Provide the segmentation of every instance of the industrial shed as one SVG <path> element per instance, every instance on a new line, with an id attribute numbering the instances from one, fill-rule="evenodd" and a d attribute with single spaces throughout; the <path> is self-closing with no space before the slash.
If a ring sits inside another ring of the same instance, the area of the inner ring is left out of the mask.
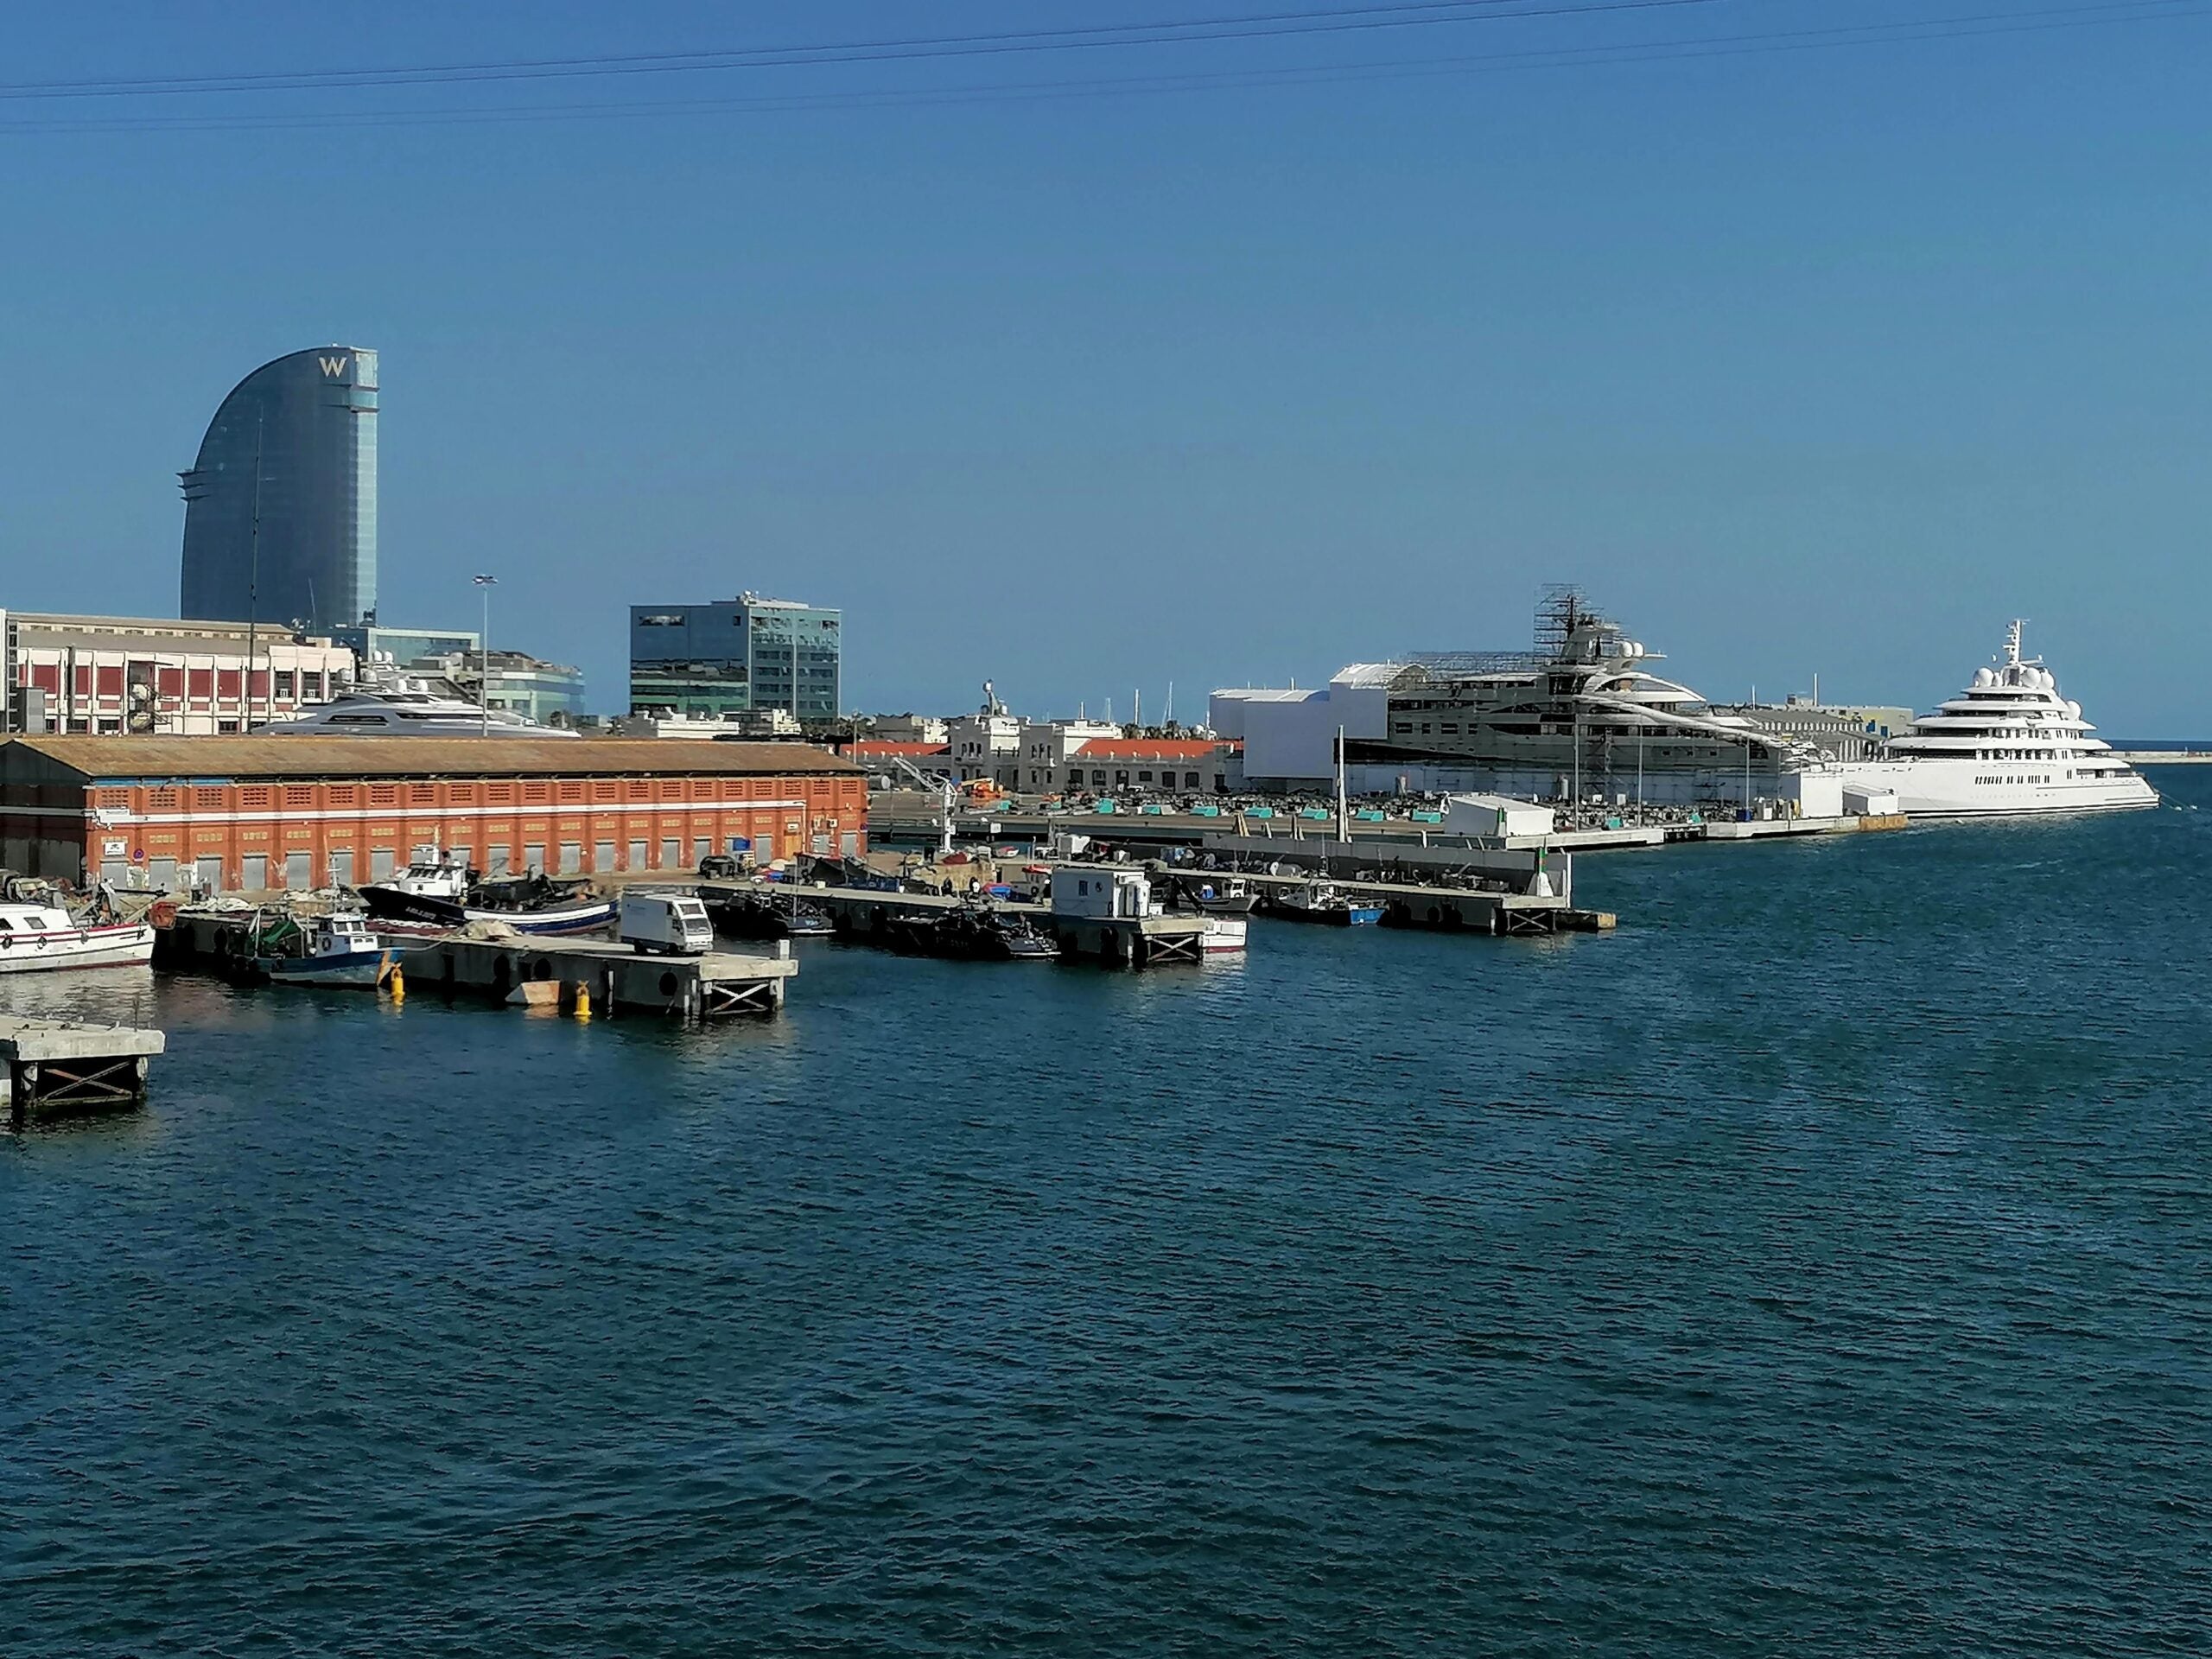
<path id="1" fill-rule="evenodd" d="M 582 875 L 693 869 L 702 855 L 747 842 L 762 861 L 802 851 L 853 854 L 865 849 L 865 774 L 837 756 L 798 744 L 484 738 L 106 737 L 23 736 L 0 744 L 0 866 L 60 880 L 168 887 L 194 870 L 218 890 L 251 891 L 373 880 L 402 865 L 416 845 L 464 851 L 487 874 L 531 868 Z"/>

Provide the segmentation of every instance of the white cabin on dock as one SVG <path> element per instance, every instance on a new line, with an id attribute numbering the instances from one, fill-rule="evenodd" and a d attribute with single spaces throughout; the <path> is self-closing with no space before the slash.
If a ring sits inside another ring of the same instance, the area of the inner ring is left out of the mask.
<path id="1" fill-rule="evenodd" d="M 1163 906 L 1155 904 L 1149 879 L 1139 869 L 1064 868 L 1055 870 L 1051 881 L 1052 914 L 1056 917 L 1091 919 L 1136 919 L 1163 913 Z"/>

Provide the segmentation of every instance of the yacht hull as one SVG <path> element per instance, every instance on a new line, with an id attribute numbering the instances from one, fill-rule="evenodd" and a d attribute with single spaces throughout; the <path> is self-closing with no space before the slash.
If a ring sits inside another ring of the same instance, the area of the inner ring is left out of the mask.
<path id="1" fill-rule="evenodd" d="M 359 890 L 371 917 L 455 929 L 477 921 L 500 922 L 523 933 L 552 935 L 587 931 L 607 925 L 613 919 L 616 906 L 613 900 L 586 900 L 533 911 L 512 911 L 474 906 L 434 895 L 413 893 L 373 883 Z"/>
<path id="2" fill-rule="evenodd" d="M 148 925 L 98 925 L 83 928 L 34 932 L 16 931 L 0 936 L 0 974 L 146 964 L 152 957 L 156 931 Z"/>
<path id="3" fill-rule="evenodd" d="M 1909 819 L 2046 816 L 2145 809 L 2159 804 L 2158 793 L 2139 774 L 2101 779 L 2025 783 L 2005 781 L 2005 763 L 1930 760 L 1848 769 L 1846 775 L 1847 787 L 1864 786 L 1896 792 L 1899 810 Z"/>

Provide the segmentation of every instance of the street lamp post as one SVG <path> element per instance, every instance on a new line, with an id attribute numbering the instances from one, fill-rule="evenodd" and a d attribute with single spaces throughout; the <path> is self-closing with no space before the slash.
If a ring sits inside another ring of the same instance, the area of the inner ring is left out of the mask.
<path id="1" fill-rule="evenodd" d="M 488 707 L 489 671 L 488 662 L 488 611 L 490 588 L 497 584 L 497 578 L 492 575 L 478 574 L 473 579 L 480 592 L 482 601 L 482 625 L 480 638 L 480 735 L 489 736 Z"/>

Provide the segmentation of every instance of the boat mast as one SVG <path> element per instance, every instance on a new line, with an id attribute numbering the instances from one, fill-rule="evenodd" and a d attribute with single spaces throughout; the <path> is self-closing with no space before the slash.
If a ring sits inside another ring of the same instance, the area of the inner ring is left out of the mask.
<path id="1" fill-rule="evenodd" d="M 1348 843 L 1350 840 L 1345 768 L 1345 727 L 1340 724 L 1336 735 L 1336 785 L 1337 830 L 1338 841 Z"/>

